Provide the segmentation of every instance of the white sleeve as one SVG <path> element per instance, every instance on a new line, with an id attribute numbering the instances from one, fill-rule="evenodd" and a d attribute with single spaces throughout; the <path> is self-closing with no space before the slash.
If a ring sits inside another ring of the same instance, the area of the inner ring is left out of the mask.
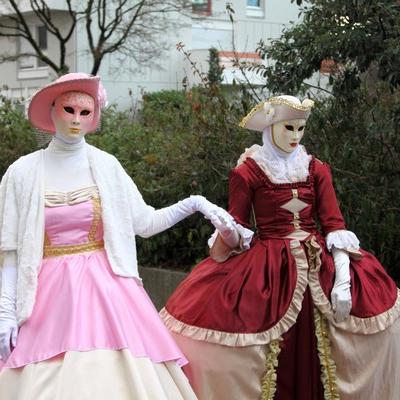
<path id="1" fill-rule="evenodd" d="M 356 235 L 352 232 L 347 230 L 337 230 L 329 233 L 326 237 L 326 246 L 330 252 L 333 246 L 338 249 L 346 250 L 351 249 L 358 250 L 360 244 L 359 240 Z"/>

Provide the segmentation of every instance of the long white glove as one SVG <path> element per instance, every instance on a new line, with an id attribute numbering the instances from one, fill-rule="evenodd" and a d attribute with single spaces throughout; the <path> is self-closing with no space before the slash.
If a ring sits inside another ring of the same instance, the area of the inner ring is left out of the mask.
<path id="1" fill-rule="evenodd" d="M 335 279 L 334 286 L 331 293 L 331 297 L 332 307 L 335 313 L 335 318 L 337 322 L 342 322 L 349 316 L 352 306 L 352 302 L 350 288 L 350 259 L 347 251 L 333 247 L 331 251 L 333 256 L 335 267 Z"/>
<path id="2" fill-rule="evenodd" d="M 4 362 L 8 358 L 11 352 L 12 348 L 16 346 L 18 331 L 18 326 L 16 316 L 16 285 L 17 279 L 16 256 L 15 252 L 10 251 L 5 253 L 4 265 L 0 271 L 2 275 L 0 293 L 0 357 Z M 15 264 L 9 264 L 15 261 Z"/>
<path id="3" fill-rule="evenodd" d="M 151 211 L 146 225 L 141 225 L 136 227 L 136 233 L 142 237 L 146 238 L 168 229 L 180 221 L 198 211 L 200 212 L 213 223 L 220 224 L 219 219 L 230 220 L 234 220 L 225 210 L 215 205 L 202 196 L 198 195 L 193 195 L 170 206 L 160 209 Z"/>

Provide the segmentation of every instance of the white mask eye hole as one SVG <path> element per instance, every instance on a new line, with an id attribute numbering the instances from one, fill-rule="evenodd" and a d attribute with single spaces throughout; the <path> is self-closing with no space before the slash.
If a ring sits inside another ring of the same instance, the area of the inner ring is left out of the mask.
<path id="1" fill-rule="evenodd" d="M 304 126 L 300 126 L 298 130 L 299 131 L 303 131 L 304 130 Z"/>
<path id="2" fill-rule="evenodd" d="M 293 125 L 285 125 L 285 128 L 290 131 L 294 131 L 294 129 Z"/>
<path id="3" fill-rule="evenodd" d="M 68 106 L 64 107 L 64 109 L 67 113 L 72 114 L 74 114 L 74 109 L 71 107 Z"/>
<path id="4" fill-rule="evenodd" d="M 84 116 L 88 116 L 91 112 L 88 110 L 82 110 L 80 113 L 80 115 Z"/>

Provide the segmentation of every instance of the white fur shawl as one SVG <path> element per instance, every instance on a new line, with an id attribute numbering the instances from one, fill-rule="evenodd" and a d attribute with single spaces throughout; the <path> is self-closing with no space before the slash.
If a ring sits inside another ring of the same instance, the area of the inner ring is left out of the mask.
<path id="1" fill-rule="evenodd" d="M 39 267 L 43 256 L 44 232 L 44 182 L 43 175 L 44 163 L 43 150 L 39 150 L 19 159 L 9 167 L 0 184 L 0 251 L 13 250 L 17 252 L 18 260 L 17 301 L 17 318 L 20 325 L 31 315 L 35 299 Z M 135 234 L 148 237 L 169 227 L 160 210 L 156 211 L 153 207 L 146 204 L 133 181 L 126 173 L 115 157 L 87 144 L 88 157 L 91 169 L 100 194 L 102 208 L 105 248 L 113 271 L 119 276 L 139 278 L 138 274 L 135 239 Z"/>

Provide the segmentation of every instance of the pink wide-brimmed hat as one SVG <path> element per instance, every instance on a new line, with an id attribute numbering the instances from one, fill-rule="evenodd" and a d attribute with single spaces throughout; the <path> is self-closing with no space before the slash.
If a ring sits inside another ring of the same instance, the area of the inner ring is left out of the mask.
<path id="1" fill-rule="evenodd" d="M 53 134 L 55 133 L 55 127 L 51 117 L 51 112 L 55 99 L 60 95 L 64 93 L 73 91 L 86 93 L 94 99 L 95 105 L 93 120 L 89 130 L 90 133 L 95 130 L 99 124 L 101 108 L 105 106 L 107 102 L 105 89 L 101 83 L 99 76 L 94 76 L 84 73 L 70 73 L 60 77 L 53 82 L 45 86 L 34 94 L 30 102 L 28 110 L 28 117 L 33 126 L 42 131 Z"/>

